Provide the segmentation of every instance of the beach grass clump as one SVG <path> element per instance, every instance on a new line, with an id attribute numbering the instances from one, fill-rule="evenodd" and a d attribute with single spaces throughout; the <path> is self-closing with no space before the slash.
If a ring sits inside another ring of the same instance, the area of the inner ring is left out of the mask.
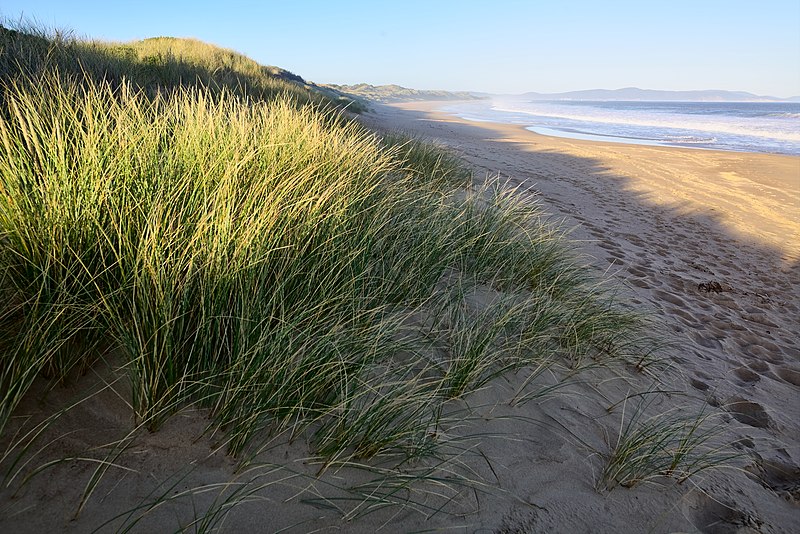
<path id="1" fill-rule="evenodd" d="M 729 465 L 740 453 L 735 452 L 721 437 L 724 422 L 716 421 L 713 414 L 707 414 L 702 411 L 674 409 L 666 412 L 647 416 L 646 411 L 652 401 L 645 400 L 635 407 L 630 415 L 623 412 L 618 435 L 608 455 L 598 483 L 598 489 L 610 490 L 617 486 L 629 487 L 661 477 L 675 478 L 680 483 L 704 471 Z"/>
<path id="2" fill-rule="evenodd" d="M 472 174 L 456 155 L 444 148 L 429 141 L 398 133 L 383 135 L 382 140 L 386 147 L 395 150 L 407 175 L 419 179 L 420 183 L 433 187 L 438 187 L 444 190 L 450 190 L 454 187 L 469 188 L 472 184 L 473 178 Z"/>
<path id="3" fill-rule="evenodd" d="M 19 333 L 11 343 L 14 366 L 4 368 L 4 420 L 38 372 L 63 377 L 91 354 L 87 341 L 97 339 L 125 356 L 137 418 L 155 428 L 182 404 L 193 401 L 211 407 L 221 426 L 231 430 L 231 451 L 238 452 L 261 428 L 318 421 L 327 437 L 332 427 L 354 426 L 352 413 L 411 405 L 409 398 L 423 399 L 425 421 L 434 421 L 440 403 L 466 393 L 507 367 L 511 344 L 540 342 L 539 354 L 563 346 L 576 353 L 611 343 L 619 333 L 602 321 L 608 307 L 588 287 L 554 232 L 543 225 L 538 209 L 495 183 L 471 192 L 433 187 L 421 180 L 426 164 L 434 177 L 462 173 L 451 160 L 407 161 L 401 149 L 319 107 L 299 106 L 288 97 L 257 105 L 234 95 L 193 88 L 153 97 L 130 86 L 117 87 L 54 75 L 7 84 L 7 106 L 2 121 L 2 267 L 8 295 L 4 321 Z M 402 314 L 436 314 L 435 297 L 466 280 L 499 291 L 523 291 L 522 304 L 495 304 L 483 311 L 469 311 L 456 299 L 435 322 L 434 343 L 445 343 L 450 357 L 444 366 L 425 354 L 439 349 L 418 341 L 410 349 Z M 382 447 L 363 444 L 353 450 L 368 456 Z M 400 366 L 402 352 L 414 352 L 414 365 Z M 544 314 L 539 320 L 529 317 L 533 308 Z M 76 342 L 82 350 L 60 350 Z"/>
<path id="4" fill-rule="evenodd" d="M 161 91 L 140 72 L 132 79 L 76 73 L 34 58 L 4 77 L 0 115 L 0 345 L 0 433 L 38 376 L 57 383 L 110 359 L 128 379 L 135 423 L 156 431 L 172 414 L 189 405 L 209 410 L 211 428 L 225 435 L 228 452 L 246 460 L 258 452 L 269 436 L 281 433 L 310 442 L 324 465 L 376 457 L 415 458 L 434 450 L 449 406 L 505 373 L 527 368 L 535 374 L 560 366 L 571 373 L 590 364 L 614 362 L 637 349 L 639 318 L 616 307 L 613 295 L 573 258 L 560 230 L 547 224 L 535 202 L 498 179 L 472 186 L 472 176 L 449 154 L 416 141 L 377 136 L 315 98 L 299 98 L 295 90 L 264 92 L 258 99 L 225 85 L 177 84 Z"/>

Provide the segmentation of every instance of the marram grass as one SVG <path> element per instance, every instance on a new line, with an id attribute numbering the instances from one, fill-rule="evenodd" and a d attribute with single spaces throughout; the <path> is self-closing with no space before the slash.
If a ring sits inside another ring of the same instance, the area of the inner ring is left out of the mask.
<path id="1" fill-rule="evenodd" d="M 617 486 L 630 487 L 662 477 L 673 477 L 680 483 L 704 471 L 726 466 L 743 454 L 734 450 L 722 439 L 723 421 L 715 421 L 713 415 L 702 411 L 674 409 L 647 417 L 645 412 L 656 396 L 642 401 L 632 409 L 630 415 L 626 415 L 627 399 L 623 404 L 622 417 L 616 441 L 611 447 L 597 485 L 599 490 L 610 490 Z"/>
<path id="2" fill-rule="evenodd" d="M 415 140 L 377 136 L 315 98 L 303 99 L 291 91 L 265 92 L 258 100 L 234 87 L 178 84 L 163 92 L 139 82 L 77 74 L 57 63 L 51 68 L 24 69 L 4 77 L 0 127 L 0 433 L 36 378 L 42 375 L 55 383 L 109 359 L 119 363 L 130 384 L 130 402 L 137 424 L 156 430 L 171 415 L 192 404 L 211 414 L 210 428 L 225 433 L 228 451 L 248 463 L 274 434 L 307 439 L 324 465 L 353 465 L 377 456 L 405 462 L 438 450 L 448 405 L 505 374 L 522 369 L 533 378 L 559 365 L 568 376 L 586 367 L 641 354 L 641 319 L 620 309 L 588 268 L 577 266 L 560 231 L 544 222 L 535 201 L 497 180 L 474 186 L 470 174 L 448 153 Z M 520 391 L 518 398 L 535 398 L 542 392 Z"/>
<path id="3" fill-rule="evenodd" d="M 132 403 L 138 419 L 155 428 L 178 407 L 195 401 L 211 408 L 220 425 L 231 434 L 231 452 L 238 453 L 260 432 L 271 427 L 313 424 L 321 451 L 369 456 L 391 446 L 412 443 L 422 428 L 435 427 L 439 404 L 479 386 L 501 370 L 525 364 L 525 354 L 541 354 L 561 347 L 579 355 L 614 342 L 621 332 L 605 324 L 609 310 L 565 254 L 556 234 L 542 225 L 537 209 L 497 184 L 464 194 L 442 185 L 449 175 L 464 175 L 452 162 L 381 139 L 333 113 L 280 98 L 268 103 L 249 103 L 233 95 L 193 87 L 152 98 L 128 85 L 119 88 L 52 75 L 8 84 L 6 111 L 0 121 L 2 268 L 5 292 L 4 329 L 12 334 L 3 371 L 2 424 L 38 373 L 64 377 L 75 365 L 91 365 L 91 347 L 100 343 L 123 355 L 132 385 Z M 443 311 L 436 302 L 466 282 L 513 295 L 481 312 L 454 300 Z M 433 331 L 422 337 L 403 318 L 411 314 L 432 316 Z M 546 315 L 546 321 L 531 320 L 531 311 Z M 444 349 L 446 358 L 430 356 Z"/>

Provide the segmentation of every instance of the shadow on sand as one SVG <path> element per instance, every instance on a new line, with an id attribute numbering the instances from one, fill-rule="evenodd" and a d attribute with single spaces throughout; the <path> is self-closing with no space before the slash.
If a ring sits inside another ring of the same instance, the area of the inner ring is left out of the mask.
<path id="1" fill-rule="evenodd" d="M 792 473 L 800 472 L 800 410 L 797 401 L 800 378 L 800 261 L 787 258 L 784 250 L 747 239 L 728 228 L 718 212 L 684 202 L 655 202 L 634 189 L 634 178 L 616 173 L 599 158 L 580 157 L 551 148 L 547 143 L 537 143 L 538 135 L 531 133 L 531 142 L 502 134 L 500 127 L 443 119 L 441 115 L 382 106 L 364 118 L 365 124 L 376 129 L 397 128 L 412 136 L 430 140 L 452 148 L 477 169 L 477 174 L 500 175 L 539 197 L 544 210 L 573 230 L 571 235 L 596 267 L 611 274 L 628 288 L 630 305 L 651 310 L 680 347 L 668 355 L 678 370 L 671 386 L 726 412 L 730 426 L 729 437 L 752 463 L 748 468 L 765 490 L 762 499 L 782 498 L 797 503 L 800 492 L 800 481 L 787 482 Z M 720 502 L 704 497 L 710 502 L 697 504 L 697 527 L 704 532 L 712 532 L 701 525 L 711 513 L 715 529 L 733 521 L 713 513 Z M 648 163 L 643 156 L 640 167 Z"/>

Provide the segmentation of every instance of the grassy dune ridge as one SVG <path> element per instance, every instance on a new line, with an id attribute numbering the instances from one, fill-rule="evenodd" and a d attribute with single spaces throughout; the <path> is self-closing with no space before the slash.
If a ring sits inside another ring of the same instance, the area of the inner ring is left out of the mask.
<path id="1" fill-rule="evenodd" d="M 19 29 L 7 28 L 0 24 L 0 75 L 4 79 L 54 72 L 64 75 L 75 76 L 77 80 L 91 80 L 117 88 L 127 83 L 151 96 L 189 86 L 201 85 L 214 94 L 225 91 L 257 101 L 269 100 L 278 95 L 284 95 L 299 103 L 312 103 L 324 106 L 343 106 L 358 113 L 362 108 L 359 103 L 336 90 L 305 82 L 301 77 L 278 67 L 261 65 L 242 54 L 192 39 L 165 37 L 157 37 L 125 43 L 80 40 L 63 31 L 48 32 L 32 26 Z"/>
<path id="2" fill-rule="evenodd" d="M 326 464 L 377 456 L 412 458 L 435 450 L 445 407 L 501 375 L 519 370 L 536 375 L 561 368 L 563 377 L 589 366 L 646 358 L 641 318 L 616 306 L 613 297 L 587 268 L 577 265 L 560 231 L 544 222 L 536 203 L 495 179 L 475 186 L 471 176 L 452 155 L 414 140 L 379 136 L 344 118 L 328 98 L 290 81 L 266 76 L 226 54 L 187 40 L 179 57 L 213 57 L 191 84 L 162 65 L 148 63 L 169 40 L 148 40 L 133 46 L 49 42 L 43 55 L 44 38 L 3 31 L 3 96 L 0 114 L 0 337 L 3 341 L 0 374 L 0 432 L 36 378 L 47 377 L 55 388 L 91 366 L 112 365 L 128 377 L 135 420 L 154 430 L 185 405 L 207 407 L 214 427 L 225 433 L 229 453 L 246 457 L 272 433 L 284 430 L 306 437 Z M 228 75 L 248 71 L 248 90 Z M 536 396 L 536 381 L 529 380 L 519 395 Z M 86 62 L 96 51 L 104 64 Z M 80 70 L 65 68 L 79 58 Z"/>
<path id="3" fill-rule="evenodd" d="M 496 185 L 466 193 L 463 172 L 431 160 L 417 148 L 388 144 L 355 124 L 313 107 L 297 107 L 285 98 L 250 105 L 224 93 L 214 98 L 206 89 L 190 88 L 152 99 L 123 85 L 120 90 L 48 76 L 14 84 L 7 92 L 9 116 L 0 123 L 3 149 L 3 268 L 11 307 L 6 311 L 15 371 L 4 373 L 4 420 L 31 379 L 41 371 L 60 378 L 92 355 L 88 341 L 111 345 L 129 360 L 136 414 L 154 427 L 185 400 L 198 399 L 214 407 L 223 425 L 244 436 L 231 447 L 235 452 L 264 421 L 344 416 L 332 409 L 356 394 L 346 389 L 413 341 L 404 324 L 405 316 L 429 313 L 449 284 L 488 284 L 515 296 L 513 331 L 497 326 L 474 357 L 495 360 L 491 346 L 539 339 L 541 355 L 555 342 L 581 355 L 594 346 L 612 347 L 620 332 L 610 326 L 627 316 L 601 304 L 549 229 L 541 224 L 536 208 Z M 424 387 L 443 400 L 466 390 L 502 361 L 438 362 L 422 346 L 413 348 L 415 364 L 439 376 Z M 541 332 L 532 332 L 521 314 L 548 313 Z M 528 356 L 518 347 L 518 364 Z"/>

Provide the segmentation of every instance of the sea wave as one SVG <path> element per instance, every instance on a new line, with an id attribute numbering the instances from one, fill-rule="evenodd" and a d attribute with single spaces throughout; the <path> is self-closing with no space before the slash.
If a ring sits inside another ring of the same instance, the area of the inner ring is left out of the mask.
<path id="1" fill-rule="evenodd" d="M 678 129 L 756 137 L 795 142 L 800 142 L 800 132 L 794 125 L 778 124 L 770 124 L 767 120 L 745 119 L 735 117 L 698 119 L 698 115 L 662 114 L 639 112 L 609 112 L 588 107 L 577 114 L 571 106 L 569 110 L 561 109 L 556 105 L 546 106 L 542 105 L 528 106 L 501 104 L 493 104 L 492 110 L 502 112 L 524 114 L 532 118 L 539 117 L 605 124 Z"/>
<path id="2" fill-rule="evenodd" d="M 525 102 L 496 100 L 446 106 L 443 110 L 468 120 L 517 124 L 539 134 L 590 140 L 611 141 L 636 144 L 678 146 L 722 150 L 800 155 L 800 104 L 786 104 L 782 105 L 753 103 L 726 103 L 722 105 L 703 103 L 581 102 Z M 768 116 L 771 112 L 779 116 Z M 709 111 L 701 114 L 700 109 Z"/>
<path id="3" fill-rule="evenodd" d="M 666 135 L 662 141 L 670 143 L 687 144 L 712 144 L 717 143 L 718 140 L 717 137 L 700 137 L 688 135 Z"/>
<path id="4" fill-rule="evenodd" d="M 771 113 L 765 116 L 780 118 L 791 119 L 800 119 L 800 113 L 796 112 L 777 112 Z"/>

